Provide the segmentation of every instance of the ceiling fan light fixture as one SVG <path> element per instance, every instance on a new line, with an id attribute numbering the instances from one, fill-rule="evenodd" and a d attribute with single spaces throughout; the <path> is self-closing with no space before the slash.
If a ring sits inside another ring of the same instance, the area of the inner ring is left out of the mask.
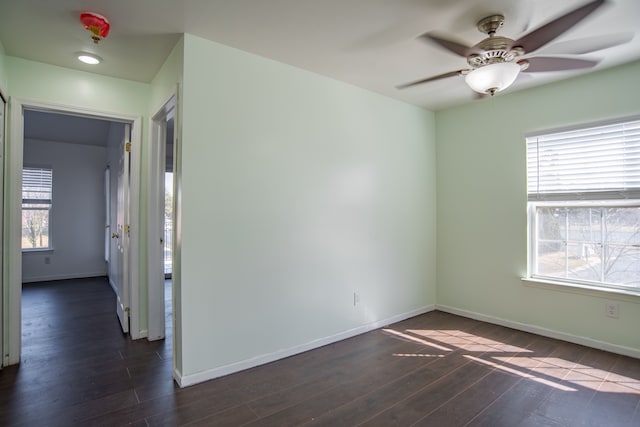
<path id="1" fill-rule="evenodd" d="M 486 65 L 475 69 L 465 75 L 465 80 L 469 87 L 475 91 L 480 93 L 493 95 L 509 87 L 515 81 L 521 70 L 521 66 L 513 62 L 500 62 Z"/>
<path id="2" fill-rule="evenodd" d="M 97 55 L 91 53 L 85 52 L 78 52 L 76 55 L 77 59 L 82 62 L 86 64 L 92 65 L 96 65 L 102 62 L 102 58 Z"/>

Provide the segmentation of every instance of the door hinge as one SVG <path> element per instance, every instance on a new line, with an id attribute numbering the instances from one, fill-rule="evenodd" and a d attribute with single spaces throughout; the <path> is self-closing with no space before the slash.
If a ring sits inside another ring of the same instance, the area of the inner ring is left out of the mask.
<path id="1" fill-rule="evenodd" d="M 125 307 L 124 310 L 125 313 L 129 313 L 130 312 L 130 308 L 129 307 Z"/>
<path id="2" fill-rule="evenodd" d="M 128 141 L 125 145 L 125 151 L 127 152 L 131 152 L 131 143 L 129 142 Z"/>
<path id="3" fill-rule="evenodd" d="M 130 225 L 127 224 L 125 227 L 125 231 L 128 237 L 129 235 L 130 237 Z"/>

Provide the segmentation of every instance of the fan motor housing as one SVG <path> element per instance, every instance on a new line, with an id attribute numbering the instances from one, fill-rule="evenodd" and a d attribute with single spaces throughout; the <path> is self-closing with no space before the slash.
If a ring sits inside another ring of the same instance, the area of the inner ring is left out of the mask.
<path id="1" fill-rule="evenodd" d="M 475 68 L 490 64 L 504 62 L 511 62 L 524 53 L 522 49 L 518 47 L 511 48 L 514 41 L 510 38 L 497 36 L 491 36 L 481 41 L 471 49 L 475 52 L 468 56 L 467 61 L 469 65 Z"/>

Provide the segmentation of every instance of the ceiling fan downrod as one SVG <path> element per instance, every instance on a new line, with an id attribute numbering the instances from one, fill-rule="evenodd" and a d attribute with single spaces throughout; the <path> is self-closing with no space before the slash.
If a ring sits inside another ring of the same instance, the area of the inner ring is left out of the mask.
<path id="1" fill-rule="evenodd" d="M 479 31 L 491 37 L 503 26 L 505 19 L 504 15 L 492 15 L 482 19 L 477 23 L 477 27 Z"/>

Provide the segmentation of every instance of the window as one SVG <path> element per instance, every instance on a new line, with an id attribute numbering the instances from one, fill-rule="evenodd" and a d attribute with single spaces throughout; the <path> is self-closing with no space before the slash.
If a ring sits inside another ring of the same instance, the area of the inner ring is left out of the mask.
<path id="1" fill-rule="evenodd" d="M 52 203 L 52 169 L 46 168 L 24 167 L 22 175 L 23 184 L 22 189 L 22 250 L 41 249 L 51 249 L 50 228 L 50 215 Z"/>
<path id="2" fill-rule="evenodd" d="M 640 292 L 640 120 L 629 120 L 584 128 L 527 137 L 529 249 L 529 277 L 570 284 L 590 285 L 610 289 L 621 289 Z"/>

